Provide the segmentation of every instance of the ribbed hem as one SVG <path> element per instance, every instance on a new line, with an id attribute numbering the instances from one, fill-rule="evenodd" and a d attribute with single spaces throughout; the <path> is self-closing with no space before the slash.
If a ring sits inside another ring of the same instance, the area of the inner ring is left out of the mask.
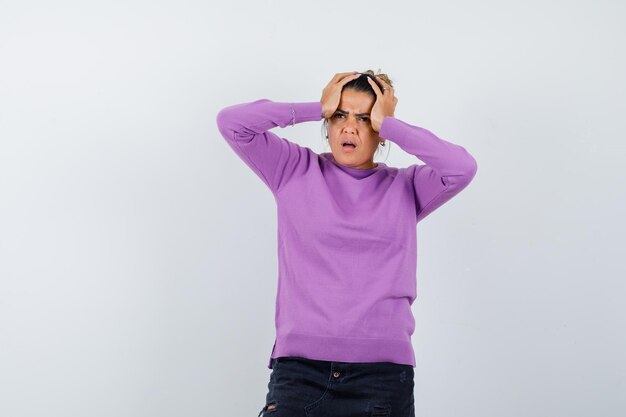
<path id="1" fill-rule="evenodd" d="M 272 358 L 287 356 L 298 356 L 316 360 L 344 362 L 390 362 L 416 366 L 413 348 L 410 340 L 382 339 L 346 338 L 321 336 L 293 333 L 277 336 L 267 368 L 272 368 Z"/>

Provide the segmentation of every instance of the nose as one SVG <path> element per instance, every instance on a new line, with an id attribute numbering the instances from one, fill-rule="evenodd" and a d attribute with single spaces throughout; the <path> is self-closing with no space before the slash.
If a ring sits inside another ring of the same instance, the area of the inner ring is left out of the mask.
<path id="1" fill-rule="evenodd" d="M 344 125 L 344 132 L 349 133 L 356 133 L 356 121 L 350 118 L 347 118 Z"/>

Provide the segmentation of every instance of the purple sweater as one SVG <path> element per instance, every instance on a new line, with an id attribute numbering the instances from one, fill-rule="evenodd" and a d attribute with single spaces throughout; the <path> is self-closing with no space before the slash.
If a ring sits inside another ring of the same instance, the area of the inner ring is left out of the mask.
<path id="1" fill-rule="evenodd" d="M 333 159 L 332 152 L 318 154 L 312 150 L 273 133 L 269 129 L 310 121 L 321 121 L 322 102 L 289 103 L 260 100 L 225 107 L 217 115 L 217 126 L 228 144 L 243 161 L 272 191 L 277 205 L 278 277 L 275 310 L 276 339 L 267 366 L 272 369 L 272 357 L 297 356 L 318 360 L 352 362 L 389 362 L 416 365 L 411 339 L 415 326 L 411 306 L 416 297 L 417 223 L 461 191 L 471 182 L 478 168 L 475 159 L 462 147 L 439 138 L 430 131 L 389 116 L 384 118 L 379 133 L 380 137 L 392 141 L 425 163 L 402 168 L 391 167 L 381 162 L 372 169 L 357 169 L 342 165 Z"/>

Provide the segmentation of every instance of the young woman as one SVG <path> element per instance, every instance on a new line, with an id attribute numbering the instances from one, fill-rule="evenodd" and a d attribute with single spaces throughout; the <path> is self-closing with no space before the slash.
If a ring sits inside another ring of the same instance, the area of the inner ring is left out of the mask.
<path id="1" fill-rule="evenodd" d="M 414 416 L 414 368 L 416 364 L 411 339 L 415 326 L 411 306 L 416 297 L 417 223 L 457 194 L 471 182 L 477 170 L 476 161 L 463 147 L 441 139 L 428 130 L 402 121 L 394 116 L 397 99 L 390 79 L 386 75 L 363 72 L 337 73 L 323 90 L 320 101 L 285 103 L 264 99 L 223 108 L 217 115 L 218 128 L 230 147 L 268 187 L 275 197 L 278 211 L 278 279 L 276 301 L 276 337 L 268 365 L 272 370 L 264 405 L 259 414 L 291 417 Z M 268 131 L 274 128 L 323 119 L 331 152 L 319 153 Z M 399 169 L 374 160 L 375 153 L 387 145 L 389 140 L 425 163 Z"/>

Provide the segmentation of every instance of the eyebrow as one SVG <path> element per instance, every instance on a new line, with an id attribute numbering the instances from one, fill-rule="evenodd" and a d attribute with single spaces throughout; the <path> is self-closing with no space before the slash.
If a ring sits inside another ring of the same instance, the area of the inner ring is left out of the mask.
<path id="1" fill-rule="evenodd" d="M 349 114 L 350 113 L 342 109 L 337 109 L 336 112 L 345 114 Z M 371 114 L 369 113 L 357 113 L 354 115 L 358 116 L 362 116 L 365 115 L 369 116 Z"/>

